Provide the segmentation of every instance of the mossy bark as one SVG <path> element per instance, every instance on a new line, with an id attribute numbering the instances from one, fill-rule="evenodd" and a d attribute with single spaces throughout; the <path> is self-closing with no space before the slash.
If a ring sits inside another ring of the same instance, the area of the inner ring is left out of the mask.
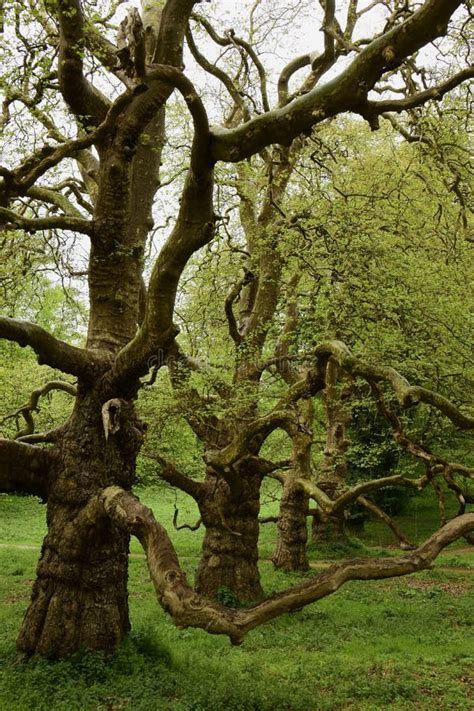
<path id="1" fill-rule="evenodd" d="M 249 470 L 241 472 L 231 486 L 221 477 L 217 477 L 212 471 L 207 474 L 205 489 L 200 498 L 199 505 L 203 522 L 206 528 L 202 551 L 202 555 L 196 578 L 196 588 L 199 593 L 214 598 L 223 590 L 231 591 L 239 601 L 254 601 L 260 599 L 263 595 L 258 567 L 258 543 L 259 527 L 258 518 L 260 507 L 259 497 L 261 481 L 261 475 L 257 472 Z"/>
<path id="2" fill-rule="evenodd" d="M 101 416 L 101 403 L 96 393 L 78 396 L 75 410 L 56 454 L 50 476 L 47 510 L 48 533 L 44 540 L 30 605 L 26 613 L 17 643 L 19 650 L 30 655 L 37 653 L 49 657 L 63 657 L 83 648 L 112 652 L 130 629 L 127 588 L 129 534 L 105 516 L 101 507 L 94 505 L 94 495 L 108 485 L 118 485 L 130 491 L 134 476 L 136 455 L 142 438 L 141 427 L 129 402 L 122 401 L 118 431 L 106 439 Z"/>
<path id="3" fill-rule="evenodd" d="M 280 511 L 278 525 L 278 535 L 276 549 L 273 555 L 272 560 L 275 566 L 287 571 L 304 571 L 309 569 L 309 564 L 306 552 L 306 547 L 308 535 L 307 528 L 308 495 L 297 485 L 291 483 L 285 486 L 280 504 Z"/>

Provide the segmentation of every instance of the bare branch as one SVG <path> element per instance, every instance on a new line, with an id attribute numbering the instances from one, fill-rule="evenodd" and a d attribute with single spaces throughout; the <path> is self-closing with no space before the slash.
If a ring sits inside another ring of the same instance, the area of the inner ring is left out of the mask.
<path id="1" fill-rule="evenodd" d="M 431 100 L 441 100 L 444 95 L 468 79 L 474 77 L 474 66 L 470 66 L 457 73 L 444 82 L 427 90 L 410 95 L 403 99 L 390 99 L 382 101 L 369 101 L 363 106 L 359 112 L 369 123 L 374 128 L 378 128 L 377 117 L 382 114 L 390 112 L 400 113 L 407 110 L 415 108 L 424 104 Z"/>
<path id="2" fill-rule="evenodd" d="M 12 171 L 6 171 L 6 179 L 9 184 L 9 195 L 24 195 L 36 181 L 40 177 L 48 170 L 56 165 L 65 158 L 79 154 L 85 149 L 95 144 L 100 143 L 115 125 L 118 117 L 127 105 L 133 100 L 134 96 L 132 92 L 125 92 L 113 103 L 103 121 L 94 131 L 77 139 L 68 141 L 56 146 L 46 145 L 36 153 L 26 159 L 22 165 Z"/>
<path id="3" fill-rule="evenodd" d="M 370 42 L 337 77 L 299 97 L 289 104 L 265 113 L 231 130 L 216 128 L 212 131 L 211 149 L 214 160 L 237 162 L 258 152 L 273 142 L 288 146 L 298 134 L 309 133 L 317 123 L 342 112 L 349 111 L 360 112 L 360 108 L 366 105 L 368 93 L 385 72 L 398 66 L 409 56 L 445 32 L 451 16 L 461 4 L 461 0 L 428 0 L 404 21 Z"/>
<path id="4" fill-rule="evenodd" d="M 225 86 L 235 105 L 240 111 L 244 120 L 250 120 L 250 114 L 246 105 L 241 95 L 228 74 L 219 67 L 208 61 L 206 57 L 199 51 L 189 28 L 186 34 L 187 43 L 191 53 L 196 61 L 205 71 L 214 76 Z"/>
<path id="5" fill-rule="evenodd" d="M 323 24 L 324 40 L 324 52 L 320 55 L 314 53 L 303 55 L 294 59 L 287 64 L 281 73 L 278 82 L 278 87 L 279 107 L 283 107 L 290 101 L 288 85 L 292 75 L 300 69 L 306 66 L 311 65 L 312 72 L 309 78 L 304 84 L 303 92 L 308 90 L 316 85 L 320 78 L 334 63 L 336 55 L 335 50 L 334 33 L 332 32 L 335 15 L 335 0 L 326 0 L 322 4 L 325 9 Z"/>
<path id="6" fill-rule="evenodd" d="M 156 462 L 160 467 L 160 471 L 156 473 L 158 476 L 173 486 L 178 488 L 186 493 L 196 500 L 198 500 L 202 492 L 203 487 L 202 483 L 192 479 L 178 470 L 175 464 L 160 455 L 144 452 L 143 456 Z"/>
<path id="7" fill-rule="evenodd" d="M 235 35 L 234 31 L 230 30 L 225 37 L 219 36 L 207 19 L 202 16 L 193 13 L 191 17 L 204 27 L 209 35 L 215 42 L 221 46 L 229 46 L 233 45 L 244 50 L 252 60 L 258 72 L 260 83 L 260 91 L 262 100 L 262 104 L 264 111 L 270 111 L 267 89 L 267 77 L 265 69 L 257 54 L 251 44 Z"/>
<path id="8" fill-rule="evenodd" d="M 176 506 L 175 508 L 173 518 L 173 527 L 177 530 L 182 530 L 187 529 L 185 530 L 195 531 L 199 529 L 202 523 L 202 519 L 200 517 L 195 524 L 184 524 L 178 525 L 177 520 L 178 520 L 179 510 Z"/>

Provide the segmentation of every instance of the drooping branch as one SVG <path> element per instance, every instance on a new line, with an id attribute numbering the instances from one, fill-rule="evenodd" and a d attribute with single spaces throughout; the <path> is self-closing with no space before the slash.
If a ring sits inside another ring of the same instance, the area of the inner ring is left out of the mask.
<path id="1" fill-rule="evenodd" d="M 319 122 L 346 111 L 360 112 L 360 108 L 366 105 L 368 93 L 386 71 L 396 68 L 409 56 L 445 32 L 448 23 L 455 10 L 462 4 L 460 0 L 427 0 L 422 6 L 405 20 L 375 39 L 357 54 L 350 64 L 339 75 L 322 86 L 318 85 L 306 94 L 297 98 L 289 104 L 265 113 L 231 130 L 216 128 L 212 131 L 212 153 L 214 160 L 237 162 L 257 153 L 273 142 L 288 146 L 298 134 L 307 133 Z"/>
<path id="2" fill-rule="evenodd" d="M 75 386 L 64 381 L 51 381 L 37 388 L 31 394 L 28 401 L 14 412 L 3 419 L 3 423 L 8 419 L 14 418 L 17 420 L 21 415 L 25 421 L 26 426 L 23 430 L 19 430 L 15 439 L 23 438 L 34 434 L 35 425 L 32 413 L 39 411 L 38 403 L 40 398 L 45 396 L 53 390 L 59 390 L 65 392 L 74 397 L 78 394 Z"/>
<path id="3" fill-rule="evenodd" d="M 391 517 L 371 500 L 363 496 L 359 496 L 357 500 L 362 505 L 375 516 L 388 526 L 400 542 L 400 547 L 403 549 L 415 549 L 416 547 L 403 533 L 392 517 Z"/>
<path id="4" fill-rule="evenodd" d="M 48 487 L 48 473 L 51 460 L 51 453 L 47 450 L 17 441 L 0 438 L 0 491 L 4 493 L 15 492 L 36 495 L 46 499 Z"/>
<path id="5" fill-rule="evenodd" d="M 0 316 L 0 337 L 17 343 L 22 347 L 30 346 L 38 356 L 38 362 L 58 369 L 65 373 L 81 377 L 86 379 L 96 373 L 105 371 L 109 365 L 107 360 L 100 353 L 79 348 L 57 339 L 41 327 L 29 322 Z"/>
<path id="6" fill-rule="evenodd" d="M 430 482 L 434 474 L 432 470 L 428 469 L 424 475 L 416 479 L 412 479 L 398 474 L 362 482 L 353 487 L 339 496 L 333 503 L 332 510 L 335 511 L 347 508 L 350 504 L 355 502 L 361 495 L 388 487 L 395 486 L 400 486 L 413 489 L 419 492 L 423 490 Z"/>
<path id="7" fill-rule="evenodd" d="M 341 368 L 352 375 L 361 377 L 370 383 L 386 382 L 391 386 L 401 406 L 407 408 L 423 403 L 428 404 L 437 409 L 446 416 L 458 427 L 465 430 L 474 429 L 474 418 L 464 413 L 445 397 L 433 391 L 417 386 L 413 386 L 399 373 L 391 367 L 379 366 L 372 366 L 353 356 L 345 344 L 339 341 L 331 341 L 320 344 L 314 351 L 315 357 L 333 357 Z"/>
<path id="8" fill-rule="evenodd" d="M 173 518 L 173 526 L 175 530 L 189 530 L 193 532 L 199 529 L 202 523 L 202 518 L 198 518 L 195 524 L 177 524 L 179 513 L 179 509 L 175 506 Z"/>
<path id="9" fill-rule="evenodd" d="M 142 455 L 154 461 L 160 466 L 160 470 L 158 476 L 173 486 L 178 488 L 189 495 L 197 501 L 201 494 L 203 488 L 201 482 L 192 479 L 180 471 L 175 464 L 158 454 L 146 452 Z"/>
<path id="10" fill-rule="evenodd" d="M 474 514 L 466 514 L 451 521 L 439 530 L 415 551 L 399 557 L 349 561 L 332 566 L 310 581 L 272 596 L 256 606 L 245 609 L 226 608 L 195 593 L 188 583 L 166 530 L 157 522 L 151 511 L 132 495 L 117 487 L 109 487 L 102 492 L 100 500 L 107 515 L 138 538 L 145 551 L 152 581 L 160 604 L 179 628 L 194 627 L 201 628 L 211 634 L 223 634 L 228 636 L 233 644 L 239 644 L 250 630 L 283 614 L 303 607 L 336 592 L 343 584 L 351 580 L 368 580 L 383 579 L 405 575 L 428 568 L 445 546 L 474 529 Z"/>

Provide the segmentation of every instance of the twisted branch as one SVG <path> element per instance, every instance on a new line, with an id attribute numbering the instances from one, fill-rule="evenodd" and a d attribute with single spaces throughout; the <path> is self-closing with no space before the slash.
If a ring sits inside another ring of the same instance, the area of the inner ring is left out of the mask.
<path id="1" fill-rule="evenodd" d="M 413 552 L 399 557 L 349 561 L 332 566 L 310 581 L 272 596 L 255 606 L 245 609 L 226 608 L 193 592 L 181 568 L 174 548 L 165 529 L 154 518 L 153 513 L 131 494 L 118 487 L 108 487 L 99 496 L 104 512 L 118 524 L 136 536 L 144 548 L 152 581 L 160 604 L 179 628 L 198 627 L 211 634 L 223 634 L 228 636 L 233 644 L 240 644 L 247 633 L 252 629 L 283 614 L 300 608 L 332 594 L 350 580 L 365 580 L 384 579 L 408 574 L 429 568 L 443 548 L 458 538 L 474 530 L 474 514 L 466 514 L 450 521 Z"/>

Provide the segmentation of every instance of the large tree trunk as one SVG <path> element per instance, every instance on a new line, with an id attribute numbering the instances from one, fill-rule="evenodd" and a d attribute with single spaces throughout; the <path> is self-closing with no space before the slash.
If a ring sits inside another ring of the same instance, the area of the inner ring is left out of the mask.
<path id="1" fill-rule="evenodd" d="M 17 642 L 18 649 L 28 654 L 38 653 L 50 657 L 62 657 L 83 648 L 112 652 L 129 630 L 127 582 L 129 535 L 106 517 L 94 503 L 94 495 L 106 486 L 117 485 L 129 491 L 133 481 L 136 455 L 142 438 L 141 428 L 130 404 L 119 400 L 118 432 L 110 434 L 106 441 L 101 414 L 101 402 L 95 394 L 79 397 L 64 438 L 55 455 L 48 494 L 48 533 L 44 541 L 31 600 Z"/>
<path id="2" fill-rule="evenodd" d="M 263 595 L 258 568 L 258 543 L 259 527 L 258 518 L 260 507 L 259 493 L 262 478 L 260 473 L 246 467 L 244 472 L 241 467 L 232 486 L 220 476 L 216 476 L 212 471 L 208 472 L 204 490 L 200 496 L 199 507 L 206 532 L 203 543 L 202 555 L 196 579 L 196 591 L 214 599 L 221 591 L 229 590 L 240 602 L 259 600 Z"/>
<path id="3" fill-rule="evenodd" d="M 299 485 L 291 483 L 285 484 L 280 504 L 277 545 L 272 560 L 275 566 L 287 571 L 304 571 L 309 569 L 309 564 L 306 553 L 307 536 L 307 518 L 308 496 Z"/>

